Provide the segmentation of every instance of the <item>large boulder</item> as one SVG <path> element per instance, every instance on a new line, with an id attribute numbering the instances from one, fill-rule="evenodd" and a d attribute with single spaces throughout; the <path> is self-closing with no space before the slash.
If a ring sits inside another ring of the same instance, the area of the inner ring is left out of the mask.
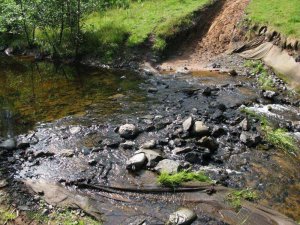
<path id="1" fill-rule="evenodd" d="M 131 139 L 135 138 L 138 134 L 138 130 L 136 126 L 132 124 L 127 124 L 120 126 L 119 131 L 118 131 L 120 136 L 126 139 Z"/>
<path id="2" fill-rule="evenodd" d="M 180 208 L 180 209 L 173 213 L 169 216 L 169 221 L 168 219 L 167 225 L 189 225 L 193 223 L 197 218 L 197 216 L 195 212 L 187 208 Z"/>

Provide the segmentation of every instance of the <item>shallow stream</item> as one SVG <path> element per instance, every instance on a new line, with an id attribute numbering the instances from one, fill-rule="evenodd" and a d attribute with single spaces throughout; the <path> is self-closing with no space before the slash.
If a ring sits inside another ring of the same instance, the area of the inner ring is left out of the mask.
<path id="1" fill-rule="evenodd" d="M 139 71 L 100 69 L 83 66 L 72 66 L 42 62 L 37 63 L 27 59 L 17 59 L 0 57 L 0 110 L 1 114 L 0 133 L 1 138 L 16 137 L 18 143 L 30 143 L 25 152 L 20 149 L 15 151 L 8 164 L 14 168 L 13 178 L 19 180 L 44 180 L 64 184 L 71 190 L 97 199 L 107 193 L 98 192 L 77 189 L 77 183 L 98 184 L 112 186 L 156 187 L 156 173 L 151 169 L 135 174 L 129 173 L 125 168 L 126 160 L 148 140 L 157 140 L 157 148 L 162 151 L 165 158 L 181 161 L 186 160 L 186 155 L 178 156 L 173 153 L 174 148 L 181 147 L 197 148 L 197 139 L 182 135 L 182 123 L 190 114 L 196 119 L 204 121 L 212 130 L 222 128 L 225 133 L 214 138 L 218 143 L 218 150 L 207 158 L 202 158 L 190 165 L 192 169 L 198 170 L 206 168 L 211 177 L 223 185 L 235 188 L 251 187 L 262 193 L 263 198 L 260 203 L 273 208 L 297 220 L 300 219 L 300 205 L 299 164 L 298 157 L 290 161 L 290 157 L 269 147 L 265 150 L 259 146 L 249 148 L 241 143 L 239 124 L 244 117 L 238 109 L 241 105 L 268 104 L 267 100 L 261 98 L 258 91 L 252 84 L 252 80 L 244 76 L 234 77 L 218 73 L 207 73 L 155 75 Z M 182 206 L 190 206 L 193 199 L 197 203 L 194 207 L 198 210 L 199 224 L 204 224 L 208 221 L 212 221 L 216 224 L 222 224 L 212 211 L 210 216 L 202 212 L 209 212 L 211 198 L 203 205 L 203 194 L 177 194 L 154 195 L 126 194 L 120 192 L 112 197 L 106 196 L 105 201 L 92 210 L 99 212 L 103 209 L 108 224 L 120 224 L 120 221 L 129 221 L 128 216 L 136 217 L 136 221 L 142 217 L 161 225 L 168 218 L 168 214 Z M 131 151 L 120 146 L 125 142 L 116 132 L 121 124 L 132 123 L 138 126 L 141 132 L 134 141 Z M 296 121 L 300 119 L 298 110 L 291 118 Z M 257 133 L 256 124 L 251 132 Z M 290 119 L 289 114 L 282 118 Z M 127 200 L 134 201 L 128 204 Z"/>

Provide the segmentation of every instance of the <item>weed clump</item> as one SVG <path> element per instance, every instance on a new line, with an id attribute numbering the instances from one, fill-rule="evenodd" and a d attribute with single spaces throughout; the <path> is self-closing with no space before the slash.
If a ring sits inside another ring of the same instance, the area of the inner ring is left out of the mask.
<path id="1" fill-rule="evenodd" d="M 212 181 L 203 171 L 195 172 L 191 172 L 184 170 L 182 171 L 174 174 L 170 174 L 166 172 L 162 172 L 159 176 L 157 180 L 158 182 L 159 183 L 165 186 L 171 187 L 175 187 L 180 185 L 184 182 L 192 181 L 207 182 L 212 182 Z"/>
<path id="2" fill-rule="evenodd" d="M 240 190 L 238 191 L 234 191 L 227 195 L 227 199 L 231 206 L 238 210 L 241 208 L 242 202 L 244 200 L 250 201 L 254 201 L 258 199 L 258 194 L 254 191 L 252 190 L 247 188 L 247 189 Z"/>

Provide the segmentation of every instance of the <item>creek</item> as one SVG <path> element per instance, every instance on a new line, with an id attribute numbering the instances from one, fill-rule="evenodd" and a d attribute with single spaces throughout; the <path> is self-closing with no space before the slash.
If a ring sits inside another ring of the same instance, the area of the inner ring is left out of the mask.
<path id="1" fill-rule="evenodd" d="M 224 203 L 224 196 L 228 191 L 218 187 L 219 192 L 213 197 L 209 197 L 205 192 L 189 193 L 159 193 L 161 194 L 105 190 L 91 190 L 80 187 L 84 184 L 112 187 L 158 188 L 155 167 L 150 165 L 132 173 L 126 170 L 126 162 L 145 143 L 154 140 L 153 147 L 164 158 L 179 162 L 183 168 L 189 167 L 194 170 L 205 170 L 211 178 L 221 185 L 230 188 L 253 188 L 261 194 L 259 202 L 262 206 L 270 207 L 296 220 L 300 220 L 300 192 L 299 157 L 288 155 L 262 140 L 249 144 L 241 140 L 241 133 L 246 132 L 250 139 L 260 134 L 258 121 L 249 119 L 250 128 L 245 132 L 240 124 L 246 116 L 239 110 L 242 105 L 252 106 L 259 110 L 265 105 L 272 104 L 279 105 L 286 97 L 280 94 L 275 100 L 263 98 L 253 80 L 245 75 L 235 77 L 215 72 L 200 72 L 189 74 L 170 74 L 166 75 L 154 74 L 140 70 L 136 71 L 92 68 L 87 66 L 54 64 L 47 62 L 34 62 L 27 58 L 19 59 L 0 57 L 0 104 L 1 120 L 0 135 L 3 140 L 14 137 L 18 147 L 14 150 L 1 155 L 1 166 L 9 168 L 5 176 L 10 182 L 23 181 L 38 193 L 44 193 L 49 202 L 59 205 L 63 202 L 67 206 L 76 204 L 88 213 L 110 224 L 144 224 L 137 221 L 147 221 L 151 224 L 165 224 L 170 213 L 183 206 L 193 208 L 198 216 L 198 224 L 223 224 L 232 220 L 239 221 L 231 208 Z M 284 104 L 286 113 L 276 109 L 273 113 L 280 112 L 276 119 L 291 124 L 289 129 L 296 136 L 299 132 L 297 123 L 300 119 L 299 107 L 292 100 Z M 203 121 L 209 129 L 209 144 L 186 131 L 182 127 L 183 122 L 191 116 L 194 121 Z M 118 130 L 122 124 L 134 124 L 139 130 L 137 137 L 127 140 L 119 136 Z M 19 203 L 35 207 L 35 202 L 20 196 Z M 56 190 L 64 195 L 55 198 L 51 191 Z M 249 206 L 248 210 L 253 210 L 254 206 Z M 19 191 L 12 189 L 15 194 Z"/>

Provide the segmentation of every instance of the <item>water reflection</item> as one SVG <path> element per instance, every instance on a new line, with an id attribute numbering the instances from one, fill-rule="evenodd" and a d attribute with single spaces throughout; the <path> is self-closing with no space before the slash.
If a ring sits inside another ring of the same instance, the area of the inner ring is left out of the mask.
<path id="1" fill-rule="evenodd" d="M 91 114 L 99 118 L 105 119 L 105 116 L 117 113 L 129 113 L 140 110 L 143 106 L 140 102 L 145 102 L 146 98 L 146 93 L 138 87 L 142 80 L 136 73 L 125 71 L 102 70 L 81 66 L 70 66 L 55 64 L 44 62 L 37 63 L 26 60 L 22 61 L 4 57 L 0 57 L 0 99 L 1 121 L 0 135 L 3 136 L 15 135 L 24 132 L 33 126 L 37 121 L 50 121 L 70 115 L 83 115 L 87 113 Z"/>

